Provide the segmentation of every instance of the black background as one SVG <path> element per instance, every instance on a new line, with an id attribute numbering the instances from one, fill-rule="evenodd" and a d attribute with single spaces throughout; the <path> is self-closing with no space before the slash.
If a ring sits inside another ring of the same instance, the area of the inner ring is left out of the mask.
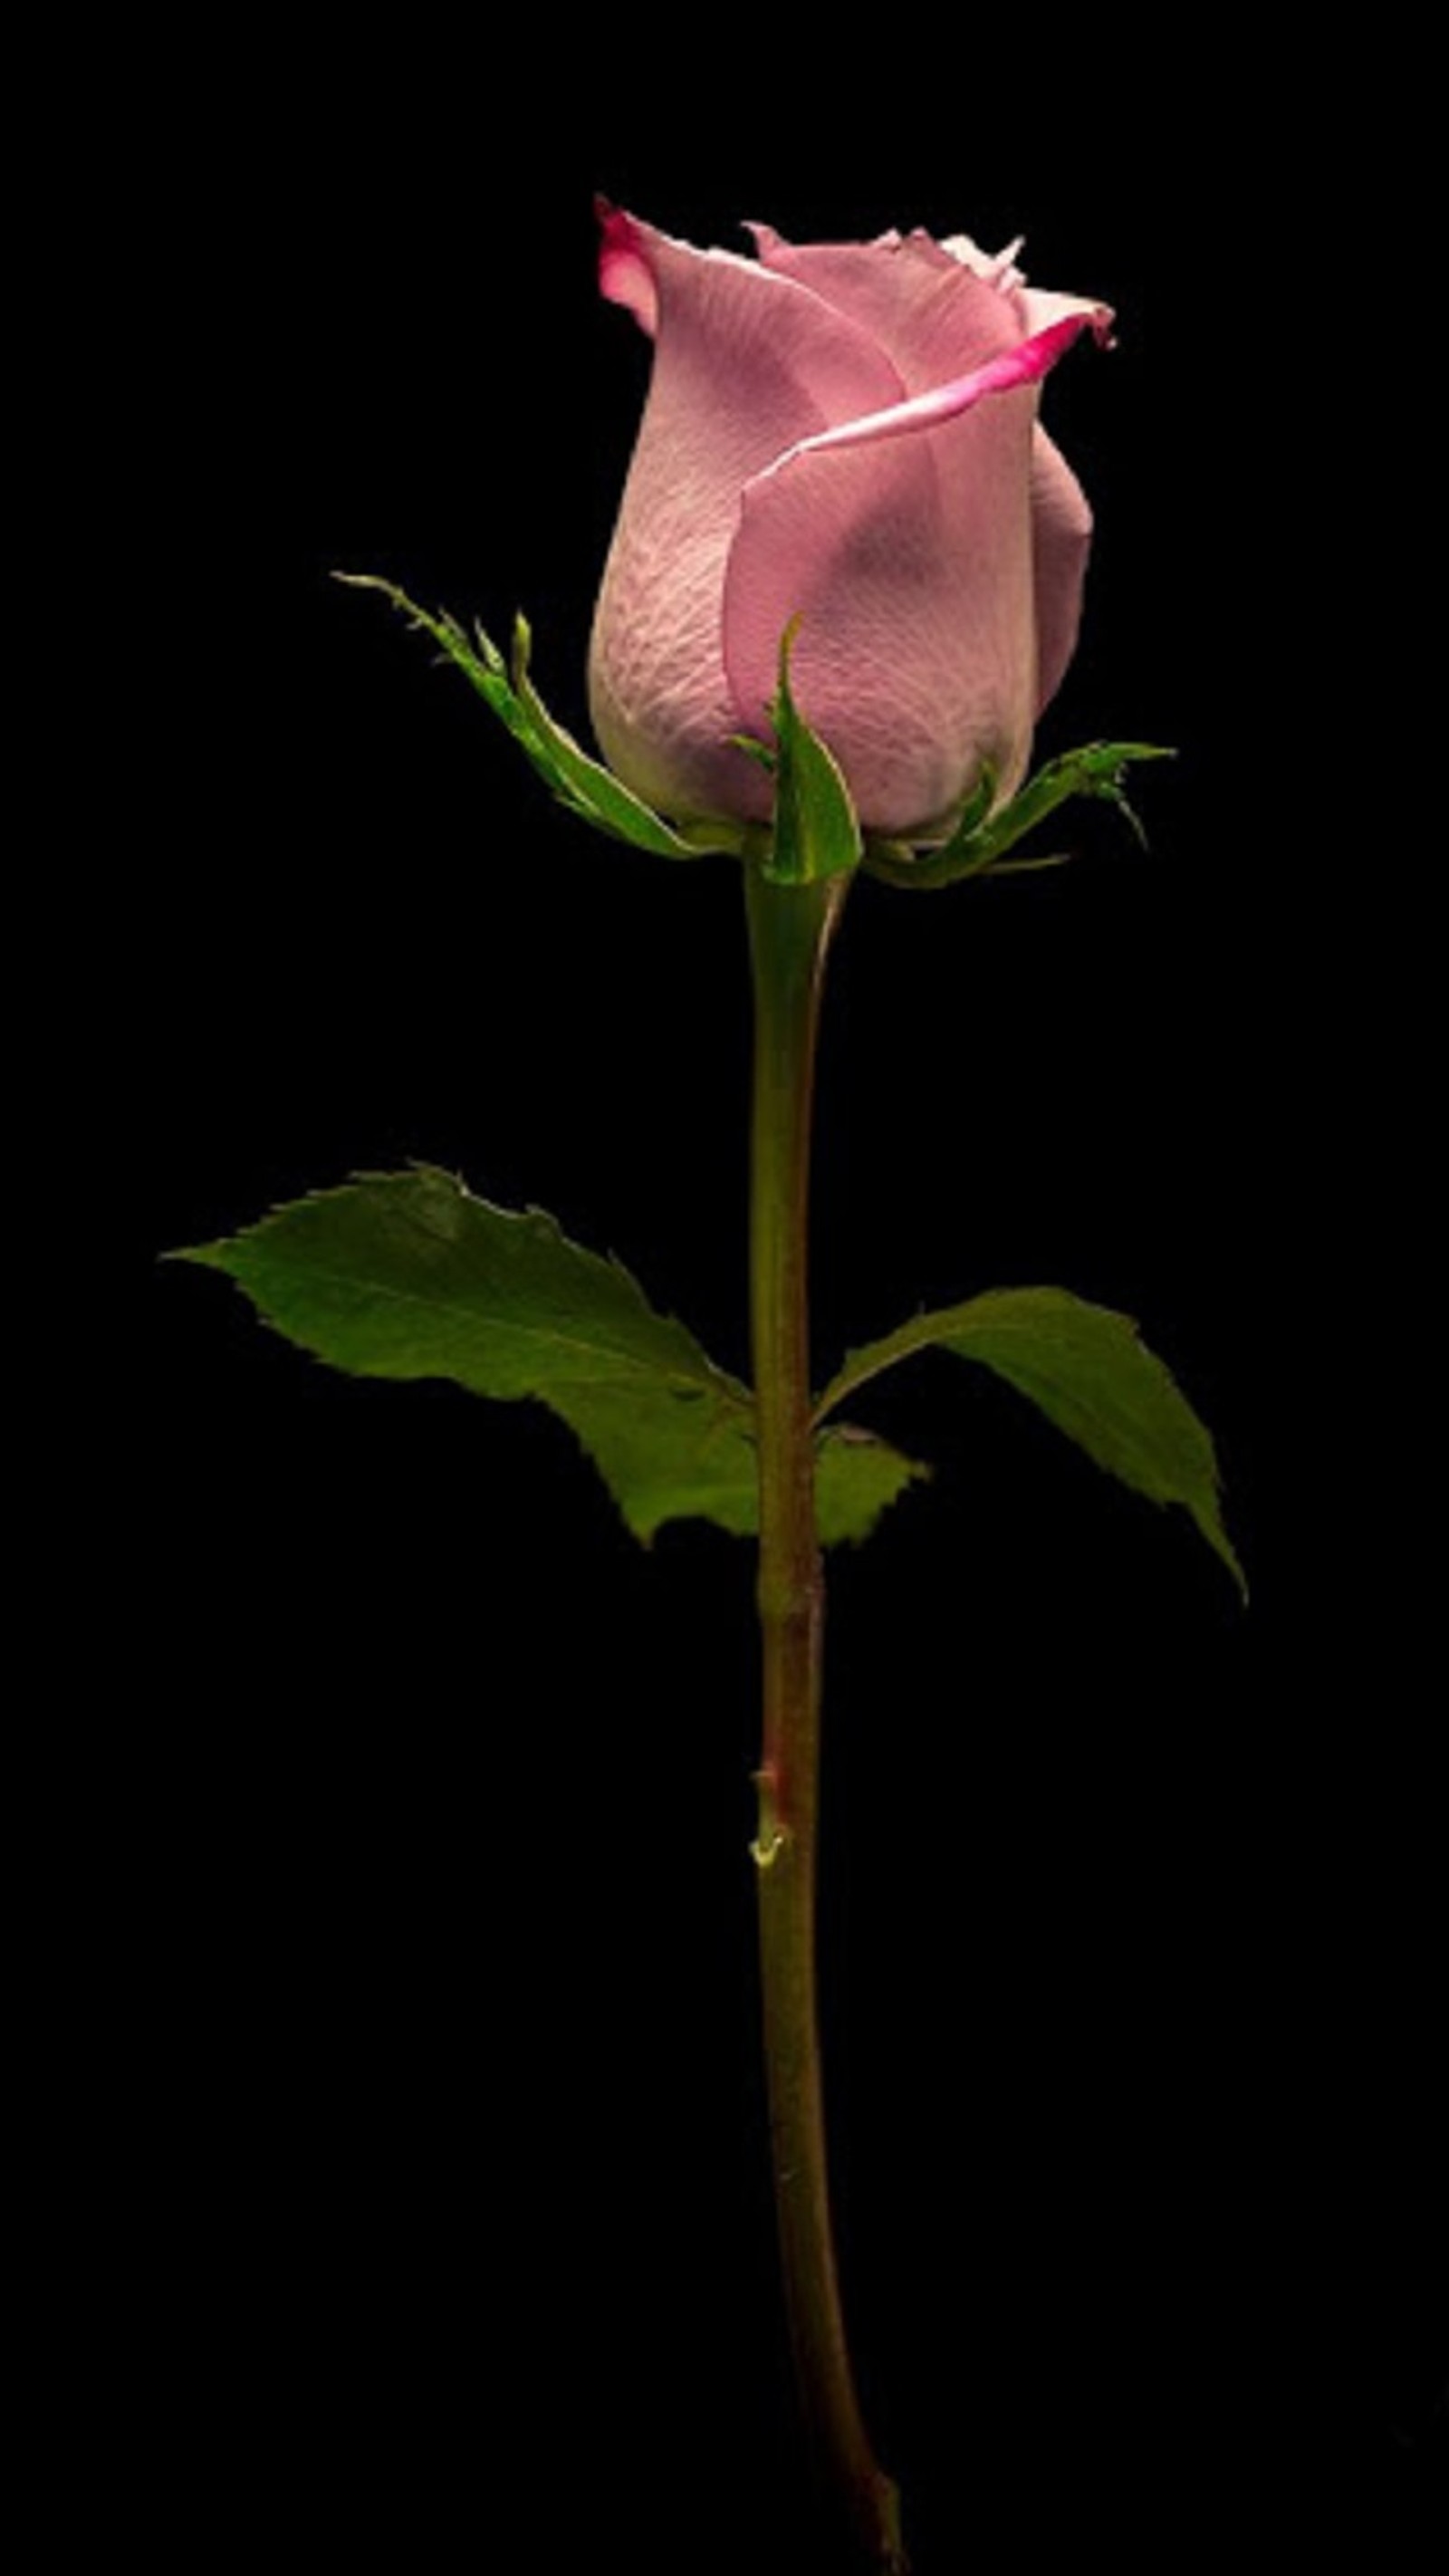
<path id="1" fill-rule="evenodd" d="M 1119 347 L 1071 354 L 1044 403 L 1099 519 L 1082 645 L 1038 748 L 1118 734 L 1180 746 L 1139 783 L 1150 857 L 1102 809 L 1082 813 L 1071 871 L 919 901 L 861 884 L 838 944 L 823 1052 L 814 1280 L 820 1366 L 908 1311 L 992 1284 L 1052 1279 L 1133 1313 L 1217 1432 L 1250 1611 L 1183 1521 L 1121 1494 L 993 1385 L 924 1361 L 857 1408 L 939 1469 L 832 1578 L 823 1950 L 840 2237 L 863 2382 L 880 2449 L 906 2485 L 920 2571 L 1041 2564 L 1090 2541 L 1126 2567 L 1311 2559 L 1331 2535 L 1388 2567 L 1433 2505 L 1445 2362 L 1432 1604 L 1439 1571 L 1418 1507 L 1424 942 L 1395 782 L 1411 719 L 1380 559 L 1413 480 L 1373 385 L 1360 288 L 1386 254 L 1344 174 L 1374 102 L 1317 112 L 1186 43 L 1173 67 L 1033 56 L 1021 30 L 825 63 L 712 29 L 696 54 L 622 27 L 586 50 L 540 21 L 526 71 L 417 34 L 197 67 L 188 129 L 126 172 L 108 384 L 137 565 L 116 674 L 135 711 L 117 773 L 144 831 L 107 918 L 120 1010 L 100 1118 L 127 1183 L 137 1427 L 115 1483 L 125 1711 L 84 1774 L 110 1852 L 93 2056 L 115 2154 L 98 2205 L 98 2314 L 143 2428 L 118 2445 L 118 2511 L 193 2566 L 288 2546 L 412 2565 L 811 2568 L 764 2167 L 748 1844 L 756 1715 L 748 1551 L 695 1527 L 637 1551 L 567 1435 L 543 1412 L 334 1379 L 266 1334 L 223 1283 L 155 1260 L 354 1170 L 436 1159 L 502 1204 L 542 1203 L 743 1367 L 746 1006 L 740 888 L 727 861 L 676 869 L 594 839 L 554 809 L 461 681 L 331 567 L 376 570 L 501 632 L 527 607 L 543 693 L 581 731 L 587 621 L 648 373 L 646 344 L 594 291 L 593 189 L 702 244 L 755 214 L 804 239 L 911 224 L 1026 241 L 1031 276 L 1116 305 Z"/>

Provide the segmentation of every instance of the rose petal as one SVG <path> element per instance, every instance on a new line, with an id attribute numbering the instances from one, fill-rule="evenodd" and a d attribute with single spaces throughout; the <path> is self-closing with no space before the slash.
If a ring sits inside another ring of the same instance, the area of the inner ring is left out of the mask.
<path id="1" fill-rule="evenodd" d="M 1071 310 L 1045 328 L 950 381 L 876 412 L 830 427 L 801 442 L 797 453 L 858 445 L 934 427 L 972 408 L 985 397 L 1037 382 L 1102 308 L 1085 307 Z M 784 455 L 771 470 L 778 471 L 793 460 Z"/>
<path id="2" fill-rule="evenodd" d="M 922 232 L 886 235 L 871 243 L 791 245 L 765 225 L 748 226 L 769 269 L 805 285 L 844 316 L 866 328 L 888 354 L 912 396 L 971 371 L 1025 336 L 1019 309 L 988 277 L 978 274 Z"/>
<path id="3" fill-rule="evenodd" d="M 657 333 L 653 376 L 596 611 L 590 662 L 591 713 L 604 756 L 634 790 L 672 813 L 769 811 L 769 784 L 728 739 L 742 724 L 725 672 L 719 601 L 744 489 L 773 462 L 817 433 L 902 399 L 902 381 L 870 336 L 797 283 L 732 252 L 700 251 L 610 209 L 600 272 L 605 291 L 640 316 L 651 305 Z"/>
<path id="4" fill-rule="evenodd" d="M 810 436 L 751 479 L 724 579 L 725 663 L 743 723 L 755 723 L 770 692 L 779 634 L 792 615 L 802 619 L 793 665 L 797 702 L 846 770 L 863 822 L 898 833 L 932 826 L 970 787 L 987 759 L 1008 792 L 1024 773 L 1037 704 L 1037 655 L 1030 483 L 1036 382 L 1091 317 L 1074 313 L 950 383 Z"/>
<path id="5" fill-rule="evenodd" d="M 1038 715 L 1055 694 L 1065 674 L 1075 648 L 1093 525 L 1091 510 L 1077 477 L 1039 423 L 1034 434 L 1031 463 L 1035 603 L 1038 651 Z"/>
<path id="6" fill-rule="evenodd" d="M 1081 298 L 1040 289 L 1018 280 L 1017 304 L 1026 330 L 1031 335 L 1039 334 L 1074 316 L 1090 324 L 1099 346 L 1112 347 L 1113 308 L 1099 300 Z"/>
<path id="7" fill-rule="evenodd" d="M 966 234 L 959 234 L 946 238 L 939 246 L 953 258 L 963 263 L 1002 292 L 1013 292 L 1025 283 L 1022 272 L 1014 264 L 1024 244 L 1024 235 L 1015 236 L 1008 246 L 996 254 L 987 254 Z"/>
<path id="8" fill-rule="evenodd" d="M 595 199 L 595 210 L 600 223 L 599 282 L 602 295 L 631 311 L 642 328 L 652 337 L 657 329 L 658 297 L 644 229 L 628 214 L 600 196 Z"/>

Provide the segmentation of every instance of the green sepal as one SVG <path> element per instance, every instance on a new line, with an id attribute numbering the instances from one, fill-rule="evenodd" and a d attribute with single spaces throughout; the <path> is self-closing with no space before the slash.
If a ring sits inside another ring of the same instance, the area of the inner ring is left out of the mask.
<path id="1" fill-rule="evenodd" d="M 920 1350 L 937 1347 L 987 1366 L 1026 1396 L 1103 1468 L 1155 1503 L 1182 1505 L 1247 1598 L 1244 1573 L 1222 1523 L 1219 1469 L 1211 1436 L 1160 1359 L 1142 1343 L 1133 1319 L 1053 1287 L 991 1291 L 949 1309 L 919 1316 L 889 1336 L 851 1355 L 816 1406 L 817 1423 L 866 1381 Z"/>
<path id="2" fill-rule="evenodd" d="M 763 874 L 772 882 L 788 885 L 814 884 L 855 869 L 862 855 L 861 830 L 846 781 L 832 753 L 796 708 L 790 685 L 790 659 L 799 618 L 789 622 L 781 638 L 777 692 L 769 713 L 776 739 L 773 838 L 762 864 Z"/>
<path id="3" fill-rule="evenodd" d="M 494 1400 L 539 1399 L 566 1422 L 603 1476 L 631 1533 L 645 1543 L 669 1520 L 701 1517 L 739 1536 L 758 1529 L 758 1472 L 751 1390 L 714 1364 L 681 1322 L 655 1312 L 624 1268 L 575 1244 L 541 1210 L 507 1211 L 476 1198 L 452 1174 L 419 1165 L 401 1173 L 366 1176 L 280 1207 L 236 1235 L 171 1255 L 223 1272 L 241 1287 L 270 1325 L 318 1358 L 351 1374 L 395 1380 L 443 1379 Z M 871 1434 L 836 1425 L 819 1435 L 818 1517 L 823 1544 L 859 1539 L 922 1468 Z"/>
<path id="4" fill-rule="evenodd" d="M 1067 800 L 1076 796 L 1108 800 L 1122 811 L 1139 841 L 1146 847 L 1142 826 L 1125 793 L 1124 776 L 1130 763 L 1176 756 L 1169 747 L 1124 743 L 1095 743 L 1062 755 L 1047 764 L 1003 805 L 991 811 L 994 782 L 987 768 L 947 840 L 938 846 L 916 849 L 899 840 L 867 835 L 863 861 L 869 872 L 894 885 L 929 891 L 982 874 L 1014 874 L 1065 863 L 1066 852 L 1012 859 L 1007 856 L 1025 836 Z"/>
<path id="5" fill-rule="evenodd" d="M 531 632 L 521 613 L 516 617 L 510 663 L 480 626 L 472 637 L 449 612 L 431 613 L 417 605 L 401 588 L 377 576 L 339 573 L 334 577 L 350 586 L 380 591 L 418 629 L 427 632 L 463 673 L 510 732 L 552 793 L 566 808 L 605 834 L 656 855 L 688 860 L 714 851 L 740 855 L 746 846 L 747 827 L 726 819 L 707 818 L 676 825 L 657 814 L 608 768 L 587 754 L 546 709 L 530 677 Z"/>

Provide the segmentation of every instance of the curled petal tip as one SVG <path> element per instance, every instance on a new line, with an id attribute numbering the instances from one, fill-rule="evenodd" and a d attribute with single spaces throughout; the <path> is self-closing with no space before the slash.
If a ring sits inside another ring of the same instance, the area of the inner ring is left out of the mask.
<path id="1" fill-rule="evenodd" d="M 644 229 L 635 219 L 600 193 L 595 196 L 595 210 L 602 232 L 599 257 L 599 282 L 601 294 L 629 310 L 644 330 L 652 336 L 658 321 L 658 293 Z"/>
<path id="2" fill-rule="evenodd" d="M 755 478 L 760 485 L 792 465 L 799 456 L 864 444 L 938 426 L 970 409 L 986 397 L 1039 382 L 1088 326 L 1110 325 L 1109 309 L 1082 304 L 1059 315 L 1012 348 L 1002 351 L 957 379 L 880 411 L 816 433 L 784 451 Z"/>

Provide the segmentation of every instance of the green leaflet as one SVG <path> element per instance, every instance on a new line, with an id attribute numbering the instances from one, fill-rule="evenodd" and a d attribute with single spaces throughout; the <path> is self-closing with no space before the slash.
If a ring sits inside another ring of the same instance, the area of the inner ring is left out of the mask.
<path id="1" fill-rule="evenodd" d="M 916 1480 L 928 1480 L 931 1470 L 870 1432 L 848 1423 L 831 1425 L 817 1435 L 816 1511 L 820 1543 L 826 1547 L 846 1542 L 859 1543 L 869 1536 L 884 1511 Z M 750 1532 L 757 1531 L 757 1514 L 752 1510 Z"/>
<path id="2" fill-rule="evenodd" d="M 918 1350 L 937 1346 L 990 1368 L 1026 1396 L 1099 1464 L 1158 1504 L 1181 1504 L 1246 1595 L 1246 1579 L 1221 1521 L 1218 1467 L 1211 1437 L 1160 1359 L 1142 1343 L 1132 1319 L 1052 1287 L 989 1292 L 963 1304 L 915 1319 L 884 1339 L 852 1354 L 818 1403 L 819 1421 L 863 1383 Z"/>
<path id="3" fill-rule="evenodd" d="M 752 1394 L 716 1367 L 682 1323 L 655 1312 L 625 1269 L 571 1242 L 542 1211 L 507 1212 L 474 1197 L 450 1174 L 424 1165 L 399 1174 L 371 1175 L 282 1206 L 235 1236 L 173 1255 L 224 1272 L 243 1288 L 268 1323 L 339 1370 L 392 1379 L 448 1379 L 477 1394 L 504 1400 L 537 1397 L 568 1423 L 608 1484 L 631 1532 L 646 1544 L 667 1520 L 698 1516 L 742 1536 L 758 1528 Z M 859 1539 L 921 1469 L 871 1434 L 833 1428 L 819 1440 L 818 1510 L 823 1543 Z"/>

